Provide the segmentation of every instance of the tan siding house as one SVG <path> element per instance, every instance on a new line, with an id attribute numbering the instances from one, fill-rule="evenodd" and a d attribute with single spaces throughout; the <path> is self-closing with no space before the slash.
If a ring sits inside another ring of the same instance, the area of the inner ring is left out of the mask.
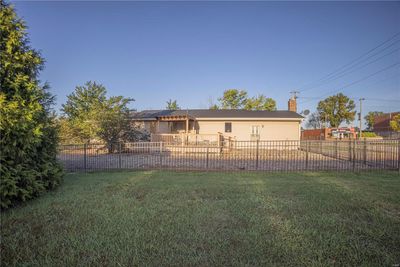
<path id="1" fill-rule="evenodd" d="M 202 135 L 220 135 L 225 139 L 230 139 L 239 141 L 260 140 L 300 140 L 300 125 L 303 118 L 302 116 L 293 111 L 259 111 L 237 110 L 212 110 L 192 109 L 190 110 L 148 110 L 132 113 L 132 120 L 138 125 L 153 135 L 183 134 Z"/>

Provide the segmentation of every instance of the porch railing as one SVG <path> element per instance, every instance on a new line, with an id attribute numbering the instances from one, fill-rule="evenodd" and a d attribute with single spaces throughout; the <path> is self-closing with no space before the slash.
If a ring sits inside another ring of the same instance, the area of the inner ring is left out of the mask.
<path id="1" fill-rule="evenodd" d="M 183 133 L 177 134 L 151 134 L 151 142 L 164 142 L 169 144 L 180 145 L 184 145 L 205 146 L 215 146 L 220 147 L 222 143 L 223 139 L 222 134 L 203 134 Z"/>

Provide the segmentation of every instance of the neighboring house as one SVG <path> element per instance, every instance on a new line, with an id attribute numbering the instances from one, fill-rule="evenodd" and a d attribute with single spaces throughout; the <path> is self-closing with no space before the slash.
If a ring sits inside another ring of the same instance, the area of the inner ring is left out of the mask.
<path id="1" fill-rule="evenodd" d="M 376 116 L 374 117 L 374 121 L 373 130 L 377 135 L 390 138 L 400 138 L 400 133 L 394 132 L 392 128 L 391 130 L 390 123 L 390 122 L 393 118 L 395 116 L 400 113 L 400 112 L 395 112 L 391 113 L 386 113 L 382 115 Z"/>
<path id="2" fill-rule="evenodd" d="M 187 110 L 148 110 L 132 113 L 132 119 L 136 124 L 149 132 L 153 135 L 183 134 L 210 135 L 221 135 L 225 139 L 231 139 L 239 141 L 260 140 L 300 140 L 300 124 L 303 117 L 294 111 L 285 110 L 275 111 L 259 111 L 237 110 L 220 110 L 198 109 L 191 109 Z M 294 99 L 288 102 L 290 108 L 295 109 Z"/>

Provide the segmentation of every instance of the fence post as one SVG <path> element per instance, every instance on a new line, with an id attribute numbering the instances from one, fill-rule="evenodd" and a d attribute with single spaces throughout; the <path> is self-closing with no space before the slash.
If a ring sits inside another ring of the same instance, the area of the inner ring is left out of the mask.
<path id="1" fill-rule="evenodd" d="M 87 167 L 87 145 L 85 142 L 84 147 L 84 169 L 86 173 Z"/>
<path id="2" fill-rule="evenodd" d="M 319 141 L 320 150 L 320 154 L 323 155 L 323 147 L 322 140 Z"/>
<path id="3" fill-rule="evenodd" d="M 209 162 L 209 148 L 207 145 L 206 154 L 206 170 L 208 170 Z"/>
<path id="4" fill-rule="evenodd" d="M 356 153 L 355 155 L 356 149 L 356 139 L 354 139 L 353 142 L 353 171 L 355 171 Z"/>
<path id="5" fill-rule="evenodd" d="M 347 143 L 348 143 L 348 148 L 349 160 L 351 163 L 352 159 L 352 143 L 350 139 L 349 140 Z"/>
<path id="6" fill-rule="evenodd" d="M 160 148 L 159 152 L 160 156 L 160 168 L 162 168 L 162 154 L 163 146 L 163 142 L 160 142 Z"/>
<path id="7" fill-rule="evenodd" d="M 309 141 L 305 141 L 306 143 L 306 170 L 308 170 L 309 160 Z"/>
<path id="8" fill-rule="evenodd" d="M 335 158 L 338 159 L 338 139 L 336 139 L 335 142 Z"/>
<path id="9" fill-rule="evenodd" d="M 365 166 L 367 163 L 367 142 L 365 138 L 364 137 L 363 150 L 363 162 Z"/>
<path id="10" fill-rule="evenodd" d="M 122 167 L 122 154 L 121 156 L 122 150 L 122 146 L 121 142 L 119 142 L 118 149 L 118 154 L 119 152 L 118 159 L 118 168 L 121 169 Z"/>
<path id="11" fill-rule="evenodd" d="M 397 155 L 398 157 L 398 171 L 400 174 L 400 140 L 399 138 L 398 143 Z"/>
<path id="12" fill-rule="evenodd" d="M 257 138 L 256 145 L 256 170 L 258 169 L 259 161 L 259 141 Z"/>

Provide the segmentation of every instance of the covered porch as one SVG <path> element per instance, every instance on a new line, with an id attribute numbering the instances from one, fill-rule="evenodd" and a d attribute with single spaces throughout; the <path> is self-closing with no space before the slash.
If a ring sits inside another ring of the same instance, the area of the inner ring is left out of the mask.
<path id="1" fill-rule="evenodd" d="M 192 145 L 199 146 L 220 146 L 222 141 L 222 133 L 210 134 L 198 134 L 199 130 L 198 124 L 195 118 L 187 114 L 183 115 L 173 115 L 159 116 L 157 117 L 158 129 L 156 132 L 151 134 L 151 142 L 164 142 L 173 145 L 184 145 L 188 146 Z"/>
<path id="2" fill-rule="evenodd" d="M 158 130 L 155 134 L 179 134 L 183 133 L 190 134 L 188 133 L 195 134 L 198 132 L 198 127 L 196 127 L 196 119 L 188 115 L 168 115 L 166 116 L 160 116 L 157 118 Z"/>

